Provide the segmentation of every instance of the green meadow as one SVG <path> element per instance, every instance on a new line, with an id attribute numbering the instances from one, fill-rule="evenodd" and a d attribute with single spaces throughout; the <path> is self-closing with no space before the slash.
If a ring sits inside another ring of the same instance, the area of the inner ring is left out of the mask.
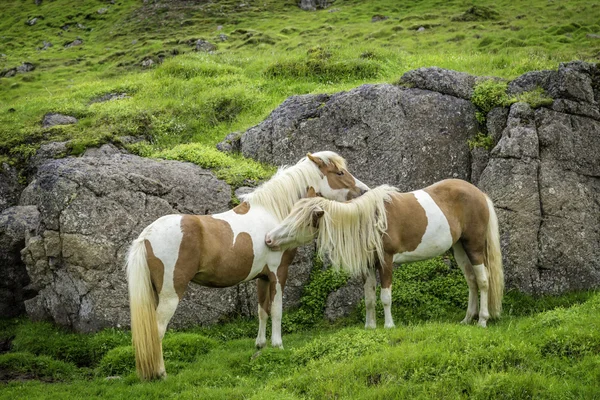
<path id="1" fill-rule="evenodd" d="M 275 167 L 217 151 L 214 146 L 231 132 L 241 132 L 258 123 L 289 96 L 310 93 L 334 93 L 366 83 L 398 83 L 404 71 L 433 65 L 479 75 L 511 79 L 531 70 L 556 69 L 559 63 L 575 60 L 598 62 L 600 51 L 600 4 L 593 1 L 460 1 L 336 0 L 326 11 L 302 12 L 292 0 L 231 1 L 127 0 L 43 0 L 39 7 L 31 0 L 0 1 L 0 74 L 27 62 L 35 65 L 33 71 L 0 78 L 0 159 L 22 168 L 43 142 L 68 141 L 66 156 L 81 154 L 88 147 L 110 142 L 142 156 L 189 161 L 210 169 L 233 186 L 270 177 Z M 377 330 L 363 330 L 363 304 L 349 317 L 331 324 L 323 318 L 326 295 L 346 283 L 346 278 L 316 265 L 298 309 L 284 313 L 284 350 L 267 348 L 257 353 L 253 344 L 259 322 L 235 317 L 214 326 L 167 332 L 164 345 L 168 376 L 164 381 L 142 383 L 135 377 L 129 331 L 109 330 L 85 336 L 24 319 L 0 321 L 0 399 L 156 398 L 249 399 L 357 398 L 600 399 L 600 294 L 592 292 L 567 294 L 559 297 L 532 297 L 510 291 L 505 298 L 504 316 L 486 329 L 458 324 L 466 310 L 467 287 L 457 266 L 441 259 L 398 267 L 394 279 L 394 312 L 397 328 L 384 331 L 381 308 Z M 475 103 L 484 111 L 494 101 L 507 102 L 504 83 L 493 83 L 476 92 Z M 77 124 L 42 128 L 43 115 L 53 112 L 75 116 Z M 199 38 L 217 46 L 213 52 L 194 51 Z M 490 145 L 483 136 L 469 143 L 472 147 Z M 124 99 L 99 101 L 106 94 L 123 94 Z M 142 139 L 130 145 L 125 135 Z M 542 94 L 530 101 L 544 101 Z"/>

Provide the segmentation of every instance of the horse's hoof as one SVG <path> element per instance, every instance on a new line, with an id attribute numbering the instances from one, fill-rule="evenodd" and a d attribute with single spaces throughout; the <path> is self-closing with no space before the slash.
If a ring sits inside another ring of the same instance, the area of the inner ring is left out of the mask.
<path id="1" fill-rule="evenodd" d="M 481 320 L 478 322 L 478 326 L 485 328 L 487 327 L 487 321 L 483 320 Z"/>
<path id="2" fill-rule="evenodd" d="M 282 342 L 272 342 L 272 347 L 275 348 L 283 349 L 283 345 Z"/>
<path id="3" fill-rule="evenodd" d="M 255 343 L 255 347 L 260 350 L 261 349 L 265 347 L 266 345 L 266 339 L 265 341 L 261 341 L 257 340 Z"/>
<path id="4" fill-rule="evenodd" d="M 393 323 L 391 324 L 386 324 L 385 323 L 384 328 L 389 329 L 395 328 L 395 324 Z"/>
<path id="5" fill-rule="evenodd" d="M 374 324 L 365 324 L 365 329 L 371 330 L 372 329 L 376 329 L 376 324 L 372 323 Z"/>

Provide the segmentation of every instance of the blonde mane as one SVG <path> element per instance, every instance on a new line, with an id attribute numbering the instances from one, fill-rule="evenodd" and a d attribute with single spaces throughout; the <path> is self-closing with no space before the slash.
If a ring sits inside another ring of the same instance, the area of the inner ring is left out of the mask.
<path id="1" fill-rule="evenodd" d="M 360 276 L 366 273 L 373 266 L 376 258 L 383 263 L 384 255 L 382 236 L 387 231 L 387 216 L 385 208 L 385 202 L 391 202 L 391 194 L 399 191 L 394 187 L 383 185 L 371 190 L 359 197 L 349 202 L 344 203 L 333 201 L 318 197 L 300 200 L 294 210 L 293 220 L 290 224 L 290 231 L 294 232 L 311 224 L 313 212 L 321 209 L 325 212 L 319 223 L 319 229 L 317 237 L 317 253 L 322 257 L 327 253 L 334 268 L 342 268 L 353 276 Z"/>
<path id="2" fill-rule="evenodd" d="M 241 198 L 251 205 L 258 205 L 263 207 L 274 214 L 280 223 L 289 213 L 297 201 L 306 196 L 307 190 L 310 186 L 316 187 L 322 175 L 317 165 L 306 157 L 303 157 L 297 164 L 290 167 L 283 166 L 279 168 L 276 174 L 268 181 L 264 183 L 251 193 L 245 195 Z M 339 169 L 346 169 L 346 162 L 343 157 L 334 152 L 328 151 L 324 151 L 311 154 L 321 159 L 327 165 L 333 164 Z"/>

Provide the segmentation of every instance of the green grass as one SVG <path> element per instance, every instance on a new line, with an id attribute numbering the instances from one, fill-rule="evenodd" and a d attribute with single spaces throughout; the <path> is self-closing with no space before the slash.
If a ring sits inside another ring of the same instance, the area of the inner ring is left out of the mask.
<path id="1" fill-rule="evenodd" d="M 107 142 L 119 143 L 120 135 L 143 136 L 152 150 L 148 155 L 166 154 L 177 145 L 194 143 L 212 147 L 230 132 L 243 131 L 262 120 L 288 96 L 307 93 L 333 93 L 367 83 L 394 82 L 409 69 L 434 65 L 480 75 L 493 75 L 509 79 L 531 70 L 556 68 L 559 62 L 577 59 L 594 60 L 600 50 L 600 42 L 586 36 L 591 32 L 600 32 L 600 9 L 594 2 L 581 0 L 559 5 L 540 0 L 530 2 L 484 1 L 472 9 L 470 3 L 427 0 L 417 2 L 337 0 L 336 11 L 302 12 L 293 1 L 268 0 L 244 4 L 231 0 L 216 3 L 152 2 L 145 6 L 136 0 L 122 0 L 113 4 L 98 0 L 83 3 L 72 0 L 45 1 L 38 7 L 30 0 L 14 0 L 0 3 L 0 54 L 0 71 L 15 67 L 26 61 L 36 65 L 36 70 L 0 80 L 0 155 L 24 164 L 40 143 L 53 140 L 73 140 L 69 145 L 70 154 L 78 155 L 88 147 Z M 78 124 L 44 129 L 39 123 L 46 112 L 62 112 L 79 118 Z M 216 44 L 218 49 L 210 54 L 192 52 L 194 42 L 201 37 Z M 92 101 L 107 93 L 126 93 L 129 98 L 100 103 Z M 202 165 L 210 164 L 214 155 L 204 150 L 197 160 Z M 152 57 L 156 64 L 150 69 L 141 68 L 141 61 Z M 79 37 L 84 45 L 68 48 L 63 45 Z M 43 16 L 33 27 L 24 23 L 34 16 Z M 372 15 L 384 14 L 389 19 L 372 23 Z M 242 180 L 225 172 L 224 177 L 236 185 Z M 49 49 L 39 50 L 43 40 L 54 44 Z M 234 157 L 224 163 L 237 164 L 241 160 Z M 247 179 L 264 179 L 263 172 Z M 219 41 L 218 34 L 226 34 L 227 41 Z M 108 8 L 105 14 L 97 14 L 98 8 Z M 247 174 L 249 168 L 235 173 Z M 416 32 L 421 25 L 427 30 Z"/>
<path id="2" fill-rule="evenodd" d="M 246 322 L 242 321 L 184 332 L 167 332 L 164 344 L 168 378 L 162 382 L 140 383 L 133 372 L 134 364 L 131 346 L 119 344 L 121 332 L 108 331 L 93 335 L 80 335 L 81 354 L 86 353 L 85 347 L 98 340 L 105 343 L 107 337 L 118 337 L 111 344 L 112 348 L 91 366 L 77 368 L 77 361 L 67 362 L 58 359 L 60 352 L 50 349 L 59 342 L 49 342 L 45 347 L 52 356 L 45 354 L 35 355 L 23 348 L 0 355 L 0 370 L 25 379 L 0 385 L 0 398 L 121 398 L 125 393 L 131 397 L 274 398 L 470 398 L 544 399 L 593 398 L 598 394 L 597 382 L 600 377 L 600 325 L 597 316 L 600 311 L 600 294 L 589 293 L 584 295 L 538 298 L 508 295 L 514 306 L 519 303 L 522 316 L 508 314 L 485 329 L 457 324 L 457 318 L 431 322 L 397 321 L 400 325 L 394 329 L 363 330 L 362 321 L 352 320 L 347 327 L 321 326 L 284 336 L 285 350 L 267 348 L 259 352 L 253 350 L 255 329 L 238 336 L 235 328 L 245 331 Z M 15 342 L 30 332 L 60 335 L 68 339 L 71 335 L 45 325 L 16 321 L 17 331 Z M 216 340 L 208 338 L 218 332 L 226 335 Z M 537 307 L 548 308 L 540 312 Z"/>

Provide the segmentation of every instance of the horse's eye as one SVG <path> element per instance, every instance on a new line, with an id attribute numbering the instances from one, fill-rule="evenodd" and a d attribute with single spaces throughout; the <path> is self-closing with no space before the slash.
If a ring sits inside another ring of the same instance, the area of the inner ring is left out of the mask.
<path id="1" fill-rule="evenodd" d="M 344 174 L 344 172 L 343 171 L 339 171 L 335 173 L 339 176 L 343 176 Z"/>

